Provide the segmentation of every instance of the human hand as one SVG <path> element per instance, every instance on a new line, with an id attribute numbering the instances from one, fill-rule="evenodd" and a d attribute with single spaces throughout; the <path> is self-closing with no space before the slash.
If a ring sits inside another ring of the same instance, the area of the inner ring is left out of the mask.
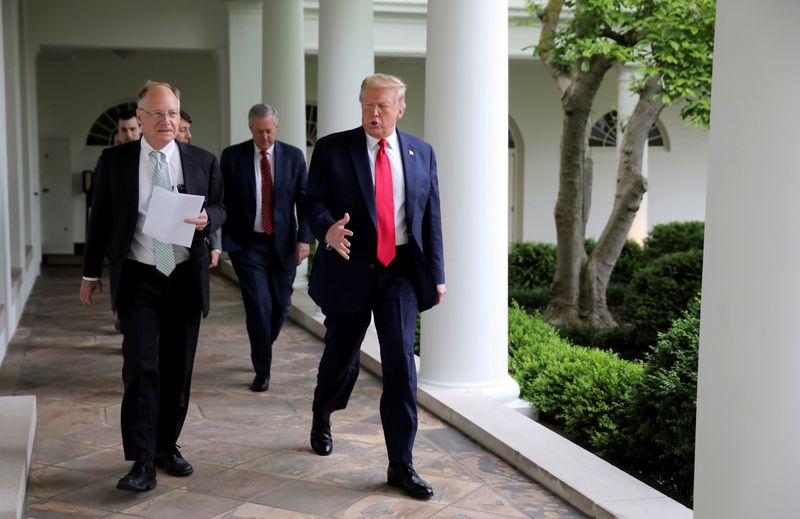
<path id="1" fill-rule="evenodd" d="M 210 265 L 209 263 L 210 268 L 214 268 L 218 266 L 219 260 L 221 253 L 221 251 L 217 249 L 213 249 L 210 253 Z"/>
<path id="2" fill-rule="evenodd" d="M 436 288 L 437 290 L 437 295 L 435 300 L 434 305 L 436 305 L 440 304 L 446 294 L 446 288 L 445 284 L 437 284 Z"/>
<path id="3" fill-rule="evenodd" d="M 194 224 L 197 231 L 202 231 L 208 224 L 209 219 L 205 209 L 203 209 L 197 218 L 188 218 L 184 220 L 185 223 Z"/>
<path id="4" fill-rule="evenodd" d="M 309 255 L 310 249 L 310 245 L 306 243 L 301 242 L 297 242 L 295 254 L 297 265 L 300 265 L 304 259 L 306 259 Z"/>
<path id="5" fill-rule="evenodd" d="M 79 293 L 81 302 L 85 305 L 94 305 L 94 294 L 98 295 L 102 293 L 102 282 L 99 280 L 82 280 Z"/>
<path id="6" fill-rule="evenodd" d="M 345 259 L 349 260 L 350 246 L 351 245 L 347 237 L 349 236 L 353 236 L 353 232 L 345 228 L 345 226 L 350 220 L 349 213 L 345 213 L 344 217 L 330 226 L 325 236 L 325 241 L 327 245 L 335 250 Z"/>

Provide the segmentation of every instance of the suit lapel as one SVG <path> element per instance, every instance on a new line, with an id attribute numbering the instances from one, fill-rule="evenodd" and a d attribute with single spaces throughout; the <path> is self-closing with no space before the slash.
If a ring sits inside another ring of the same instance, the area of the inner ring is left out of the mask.
<path id="1" fill-rule="evenodd" d="M 134 220 L 138 217 L 139 195 L 139 165 L 141 150 L 141 142 L 137 141 L 137 146 L 130 146 L 129 156 L 126 156 L 122 163 L 125 192 L 127 196 L 128 205 L 127 209 L 129 214 Z"/>
<path id="2" fill-rule="evenodd" d="M 361 188 L 362 194 L 374 226 L 377 230 L 377 220 L 372 177 L 368 157 L 366 137 L 363 128 L 359 127 L 353 131 L 350 148 L 351 157 L 358 182 Z"/>
<path id="3" fill-rule="evenodd" d="M 240 186 L 249 186 L 249 195 L 246 199 L 251 202 L 248 208 L 251 208 L 252 214 L 249 215 L 250 219 L 255 219 L 256 193 L 256 181 L 255 177 L 256 173 L 255 166 L 255 146 L 252 138 L 242 146 L 240 159 L 242 162 L 243 166 L 239 171 L 247 177 L 240 180 Z"/>
<path id="4" fill-rule="evenodd" d="M 282 188 L 286 175 L 282 174 L 279 174 L 279 167 L 285 166 L 284 162 L 278 158 L 282 156 L 283 148 L 281 143 L 279 141 L 275 141 L 273 151 L 272 173 L 273 179 L 273 206 L 277 205 L 279 198 L 278 194 Z"/>
<path id="5" fill-rule="evenodd" d="M 404 174 L 405 190 L 406 199 L 405 203 L 406 219 L 407 228 L 412 230 L 415 214 L 415 200 L 416 186 L 418 173 L 416 165 L 416 152 L 413 147 L 408 143 L 407 135 L 397 130 L 398 142 Z"/>

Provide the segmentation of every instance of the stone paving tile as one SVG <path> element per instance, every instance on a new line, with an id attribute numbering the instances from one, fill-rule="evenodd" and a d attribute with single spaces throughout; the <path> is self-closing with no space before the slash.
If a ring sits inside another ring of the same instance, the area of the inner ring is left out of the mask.
<path id="1" fill-rule="evenodd" d="M 94 509 L 83 506 L 64 503 L 56 501 L 49 501 L 41 503 L 35 503 L 29 506 L 27 516 L 28 519 L 98 519 L 106 516 L 107 512 L 102 510 Z"/>
<path id="2" fill-rule="evenodd" d="M 434 487 L 435 497 L 426 503 L 411 499 L 385 483 L 387 461 L 379 414 L 380 380 L 362 371 L 347 409 L 333 415 L 334 454 L 327 457 L 316 456 L 308 446 L 313 391 L 322 347 L 320 341 L 292 323 L 287 323 L 275 345 L 270 391 L 256 395 L 247 388 L 253 377 L 239 288 L 221 276 L 212 276 L 212 313 L 201 326 L 189 414 L 179 442 L 183 453 L 196 469 L 192 477 L 176 478 L 158 470 L 156 489 L 139 494 L 116 490 L 116 481 L 131 468 L 122 453 L 119 426 L 120 399 L 122 395 L 120 337 L 114 330 L 106 292 L 93 307 L 83 307 L 77 299 L 80 269 L 72 267 L 44 267 L 8 351 L 9 362 L 0 369 L 0 394 L 36 394 L 38 409 L 38 427 L 27 499 L 28 519 L 195 519 L 372 519 L 376 518 L 497 519 L 507 518 L 580 519 L 583 515 L 430 413 L 421 409 L 415 451 L 415 467 Z"/>
<path id="3" fill-rule="evenodd" d="M 338 519 L 369 519 L 377 517 L 387 517 L 407 519 L 422 519 L 430 517 L 443 509 L 441 505 L 428 502 L 422 502 L 406 499 L 375 495 L 371 495 L 357 502 L 344 510 L 335 512 L 332 516 Z"/>
<path id="4" fill-rule="evenodd" d="M 215 517 L 214 519 L 322 519 L 320 516 L 298 512 L 250 503 L 246 503 L 233 510 Z"/>
<path id="5" fill-rule="evenodd" d="M 175 490 L 124 510 L 125 513 L 150 519 L 209 519 L 224 512 L 229 511 L 241 504 L 240 501 L 212 495 L 179 490 Z"/>
<path id="6" fill-rule="evenodd" d="M 192 477 L 183 488 L 199 493 L 209 494 L 247 501 L 266 493 L 285 486 L 294 482 L 294 480 L 253 472 L 249 472 L 236 469 L 226 469 L 204 478 L 198 478 Z"/>
<path id="7" fill-rule="evenodd" d="M 28 496 L 38 498 L 50 498 L 59 494 L 81 487 L 98 479 L 97 475 L 77 470 L 72 470 L 49 466 L 43 466 L 35 465 L 31 467 L 30 476 L 30 483 L 27 489 Z"/>
<path id="8" fill-rule="evenodd" d="M 520 511 L 509 501 L 496 492 L 493 488 L 487 486 L 483 486 L 454 503 L 458 507 L 479 511 L 494 515 L 495 517 L 522 518 L 527 517 L 524 513 Z"/>
<path id="9" fill-rule="evenodd" d="M 369 495 L 367 493 L 338 486 L 300 481 L 292 481 L 276 490 L 265 494 L 252 500 L 257 503 L 294 511 L 327 516 L 340 509 L 345 508 Z"/>

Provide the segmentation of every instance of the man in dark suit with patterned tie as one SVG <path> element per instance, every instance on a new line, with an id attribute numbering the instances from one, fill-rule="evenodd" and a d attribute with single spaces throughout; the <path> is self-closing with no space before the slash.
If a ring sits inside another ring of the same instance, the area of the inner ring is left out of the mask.
<path id="1" fill-rule="evenodd" d="M 111 306 L 120 318 L 123 337 L 123 371 L 124 393 L 121 412 L 121 425 L 125 459 L 135 461 L 130 472 L 117 483 L 118 489 L 146 492 L 156 486 L 156 466 L 175 476 L 189 476 L 194 470 L 177 449 L 177 443 L 188 409 L 191 379 L 201 317 L 209 312 L 209 259 L 205 238 L 225 221 L 225 211 L 222 202 L 222 181 L 216 159 L 211 153 L 191 145 L 175 142 L 180 116 L 179 91 L 168 84 L 148 81 L 139 94 L 137 113 L 143 132 L 142 139 L 112 147 L 103 151 L 94 173 L 93 207 L 87 231 L 80 299 L 85 304 L 94 304 L 94 296 L 102 292 L 101 276 L 104 256 L 109 255 Z M 199 216 L 183 220 L 195 229 L 190 247 L 161 242 L 143 232 L 153 190 L 159 188 L 176 191 L 181 184 L 187 193 L 204 197 L 205 202 Z"/>
<path id="2" fill-rule="evenodd" d="M 225 187 L 225 203 L 228 210 L 228 218 L 222 229 L 222 247 L 228 254 L 238 278 L 245 308 L 246 324 L 251 350 L 251 359 L 255 374 L 249 389 L 256 392 L 268 391 L 272 358 L 272 347 L 288 314 L 296 268 L 309 254 L 310 232 L 298 210 L 305 191 L 307 173 L 304 155 L 300 149 L 277 140 L 278 113 L 271 105 L 256 104 L 248 112 L 248 125 L 253 138 L 223 150 L 220 161 Z"/>
<path id="3" fill-rule="evenodd" d="M 345 407 L 359 373 L 359 349 L 373 315 L 379 340 L 383 380 L 380 412 L 389 461 L 387 481 L 415 498 L 428 499 L 434 494 L 430 486 L 413 470 L 412 449 L 417 427 L 416 372 L 413 349 L 417 311 L 423 311 L 440 302 L 445 293 L 444 264 L 436 159 L 431 145 L 395 128 L 405 109 L 405 84 L 394 76 L 375 74 L 363 80 L 359 97 L 362 111 L 362 127 L 322 137 L 316 144 L 309 172 L 308 193 L 303 207 L 307 223 L 322 245 L 314 258 L 309 293 L 325 314 L 325 347 L 319 367 L 313 405 L 313 420 L 309 442 L 318 455 L 330 455 L 333 449 L 330 414 Z"/>

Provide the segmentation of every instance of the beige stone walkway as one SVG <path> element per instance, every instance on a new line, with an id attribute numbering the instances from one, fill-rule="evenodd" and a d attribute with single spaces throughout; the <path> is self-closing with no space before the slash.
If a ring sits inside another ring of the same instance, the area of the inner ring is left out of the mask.
<path id="1" fill-rule="evenodd" d="M 0 371 L 0 395 L 35 394 L 38 400 L 38 430 L 28 491 L 28 517 L 40 519 L 83 518 L 224 519 L 379 518 L 582 518 L 582 514 L 427 412 L 421 410 L 420 427 L 415 446 L 415 467 L 433 486 L 437 496 L 427 503 L 409 499 L 385 484 L 386 459 L 378 411 L 380 381 L 362 371 L 349 408 L 333 415 L 334 454 L 324 459 L 313 454 L 308 445 L 311 400 L 322 343 L 290 322 L 284 329 L 275 347 L 271 385 L 268 393 L 256 394 L 246 389 L 252 377 L 239 288 L 223 277 L 212 276 L 212 313 L 202 324 L 192 395 L 192 406 L 180 443 L 184 455 L 195 467 L 195 475 L 177 479 L 159 471 L 157 489 L 139 495 L 114 489 L 116 482 L 131 465 L 123 459 L 118 422 L 121 393 L 121 337 L 115 331 L 106 293 L 95 307 L 82 307 L 78 299 L 79 270 L 74 267 L 45 267 Z"/>

